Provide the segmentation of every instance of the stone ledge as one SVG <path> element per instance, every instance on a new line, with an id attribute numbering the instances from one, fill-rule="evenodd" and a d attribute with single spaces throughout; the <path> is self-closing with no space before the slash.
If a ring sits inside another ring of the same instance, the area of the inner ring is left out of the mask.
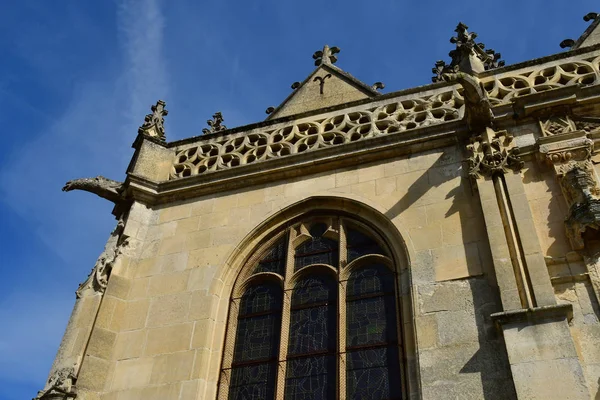
<path id="1" fill-rule="evenodd" d="M 490 315 L 491 318 L 500 329 L 504 325 L 514 323 L 527 322 L 536 323 L 548 320 L 563 317 L 570 321 L 573 316 L 573 308 L 571 304 L 562 304 L 558 305 L 545 306 L 494 313 Z"/>

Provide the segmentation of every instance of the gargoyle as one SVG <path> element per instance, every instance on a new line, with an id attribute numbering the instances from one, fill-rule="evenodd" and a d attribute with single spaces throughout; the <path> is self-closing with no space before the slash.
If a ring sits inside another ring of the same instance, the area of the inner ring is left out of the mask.
<path id="1" fill-rule="evenodd" d="M 74 190 L 81 190 L 93 193 L 116 204 L 117 205 L 125 202 L 124 191 L 124 183 L 109 179 L 102 176 L 98 176 L 93 178 L 82 178 L 68 181 L 62 189 L 62 190 L 66 192 Z"/>
<path id="2" fill-rule="evenodd" d="M 51 376 L 49 378 L 44 389 L 38 392 L 37 396 L 32 400 L 61 399 L 74 399 L 77 395 L 75 384 L 76 379 L 74 367 L 67 367 L 58 370 Z"/>
<path id="3" fill-rule="evenodd" d="M 456 82 L 460 84 L 464 90 L 463 95 L 465 102 L 465 119 L 470 130 L 474 133 L 491 126 L 494 116 L 491 109 L 491 105 L 486 93 L 481 86 L 478 79 L 471 75 L 461 72 L 454 73 L 446 73 L 442 75 L 443 79 L 448 82 Z"/>

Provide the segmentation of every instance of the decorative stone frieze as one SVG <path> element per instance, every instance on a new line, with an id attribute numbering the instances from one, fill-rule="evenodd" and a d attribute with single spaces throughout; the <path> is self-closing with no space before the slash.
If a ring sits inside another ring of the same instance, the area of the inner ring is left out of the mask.
<path id="1" fill-rule="evenodd" d="M 562 115 L 560 116 L 553 117 L 546 119 L 540 119 L 539 122 L 543 136 L 551 136 L 573 132 L 578 130 L 582 130 L 589 133 L 600 128 L 600 118 L 572 116 L 568 115 Z"/>
<path id="2" fill-rule="evenodd" d="M 75 399 L 77 396 L 77 391 L 75 385 L 76 378 L 74 366 L 58 369 L 55 373 L 50 376 L 43 390 L 39 391 L 37 395 L 33 400 L 60 400 Z"/>
<path id="3" fill-rule="evenodd" d="M 176 179 L 196 175 L 211 171 L 227 169 L 238 166 L 349 143 L 383 135 L 401 132 L 460 119 L 459 109 L 463 104 L 462 98 L 455 90 L 417 98 L 402 100 L 363 110 L 323 117 L 262 132 L 253 132 L 242 136 L 228 137 L 198 144 L 178 151 L 171 172 L 170 179 Z"/>
<path id="4" fill-rule="evenodd" d="M 140 128 L 138 129 L 138 133 L 146 135 L 150 137 L 156 138 L 162 142 L 166 142 L 166 138 L 164 126 L 164 117 L 169 113 L 165 108 L 166 104 L 163 100 L 158 100 L 156 104 L 151 107 L 152 113 L 145 116 L 144 122 Z"/>
<path id="5" fill-rule="evenodd" d="M 470 154 L 467 160 L 468 164 L 468 173 L 471 178 L 477 179 L 483 176 L 490 177 L 499 174 L 503 174 L 511 170 L 519 170 L 523 168 L 524 164 L 519 155 L 519 149 L 516 145 L 514 137 L 505 131 L 494 132 L 492 129 L 488 128 L 484 134 L 471 139 L 471 143 L 467 145 L 467 149 Z"/>
<path id="6" fill-rule="evenodd" d="M 587 228 L 600 229 L 600 190 L 591 160 L 594 143 L 591 139 L 587 138 L 585 131 L 576 131 L 571 133 L 539 139 L 539 150 L 540 158 L 553 167 L 570 212 L 565 221 L 566 232 L 572 247 L 576 250 L 584 249 L 584 242 L 582 236 Z"/>
<path id="7" fill-rule="evenodd" d="M 124 248 L 128 245 L 128 237 L 123 234 L 124 228 L 124 224 L 123 220 L 119 220 L 118 224 L 112 232 L 103 252 L 99 256 L 93 268 L 85 282 L 82 283 L 76 291 L 76 297 L 80 298 L 86 295 L 102 294 L 106 289 L 111 272 L 114 265 L 119 256 L 123 253 Z"/>
<path id="8" fill-rule="evenodd" d="M 483 87 L 493 105 L 510 103 L 514 98 L 530 94 L 541 92 L 560 87 L 576 85 L 591 85 L 600 82 L 600 56 L 594 56 L 580 60 L 569 60 L 556 65 L 538 67 L 517 73 L 500 74 L 489 78 L 482 79 Z"/>

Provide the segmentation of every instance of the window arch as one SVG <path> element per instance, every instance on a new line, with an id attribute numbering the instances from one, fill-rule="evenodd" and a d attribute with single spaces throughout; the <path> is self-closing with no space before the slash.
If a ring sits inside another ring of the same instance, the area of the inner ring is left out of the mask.
<path id="1" fill-rule="evenodd" d="M 288 228 L 272 236 L 247 262 L 235 285 L 230 308 L 227 336 L 219 386 L 219 398 L 232 400 L 261 399 L 270 400 L 401 399 L 405 393 L 397 286 L 396 271 L 385 242 L 372 230 L 362 223 L 344 216 L 312 216 L 291 224 Z"/>

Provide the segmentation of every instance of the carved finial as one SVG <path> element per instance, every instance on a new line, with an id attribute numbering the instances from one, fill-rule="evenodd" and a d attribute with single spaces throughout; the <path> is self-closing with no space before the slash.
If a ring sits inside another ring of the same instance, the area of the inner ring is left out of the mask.
<path id="1" fill-rule="evenodd" d="M 217 112 L 212 116 L 213 120 L 207 120 L 207 124 L 208 124 L 210 128 L 206 128 L 202 129 L 203 134 L 209 134 L 214 133 L 228 129 L 225 125 L 221 125 L 224 120 L 222 116 L 221 112 Z"/>
<path id="2" fill-rule="evenodd" d="M 168 112 L 165 108 L 166 104 L 163 100 L 158 100 L 156 104 L 151 107 L 152 113 L 145 116 L 144 122 L 140 128 L 138 129 L 138 133 L 144 134 L 149 136 L 158 138 L 160 141 L 165 142 L 166 138 L 164 126 L 164 116 L 168 115 Z"/>
<path id="3" fill-rule="evenodd" d="M 447 64 L 441 60 L 436 62 L 435 67 L 431 70 L 435 75 L 432 79 L 433 82 L 437 82 L 442 81 L 442 74 L 447 73 L 465 72 L 469 74 L 478 73 L 491 69 L 503 66 L 505 61 L 500 60 L 501 55 L 490 49 L 486 50 L 484 43 L 476 43 L 477 33 L 467 31 L 469 27 L 460 21 L 455 30 L 457 35 L 451 38 L 450 42 L 456 45 L 455 49 L 449 52 L 449 55 L 452 59 L 451 63 Z"/>
<path id="4" fill-rule="evenodd" d="M 337 60 L 336 54 L 340 52 L 339 48 L 334 46 L 330 48 L 328 45 L 325 45 L 322 51 L 316 51 L 313 55 L 313 59 L 315 59 L 315 66 L 319 66 L 325 64 L 334 64 Z"/>
<path id="5" fill-rule="evenodd" d="M 374 90 L 383 90 L 385 87 L 384 83 L 377 81 L 379 82 L 376 82 L 370 87 Z"/>
<path id="6" fill-rule="evenodd" d="M 75 372 L 75 366 L 65 367 L 57 370 L 49 377 L 44 389 L 38 392 L 36 397 L 32 400 L 56 399 L 58 398 L 67 400 L 68 399 L 75 399 L 77 396 L 77 390 L 75 386 L 76 377 Z"/>
<path id="7" fill-rule="evenodd" d="M 590 20 L 595 20 L 598 16 L 600 14 L 593 12 L 591 12 L 587 14 L 583 17 L 583 20 L 586 22 L 592 21 Z"/>
<path id="8" fill-rule="evenodd" d="M 560 45 L 559 43 L 560 47 L 564 49 L 565 48 L 570 48 L 574 46 L 575 44 L 575 40 L 571 39 L 566 39 L 562 41 L 561 40 Z"/>
<path id="9" fill-rule="evenodd" d="M 267 113 L 265 114 L 269 114 L 273 113 L 274 109 L 275 111 L 275 108 L 271 106 L 272 107 L 268 107 L 265 112 Z"/>
<path id="10" fill-rule="evenodd" d="M 291 87 L 294 91 L 296 89 L 300 86 L 300 82 L 299 82 L 295 81 L 297 82 L 292 83 Z"/>

